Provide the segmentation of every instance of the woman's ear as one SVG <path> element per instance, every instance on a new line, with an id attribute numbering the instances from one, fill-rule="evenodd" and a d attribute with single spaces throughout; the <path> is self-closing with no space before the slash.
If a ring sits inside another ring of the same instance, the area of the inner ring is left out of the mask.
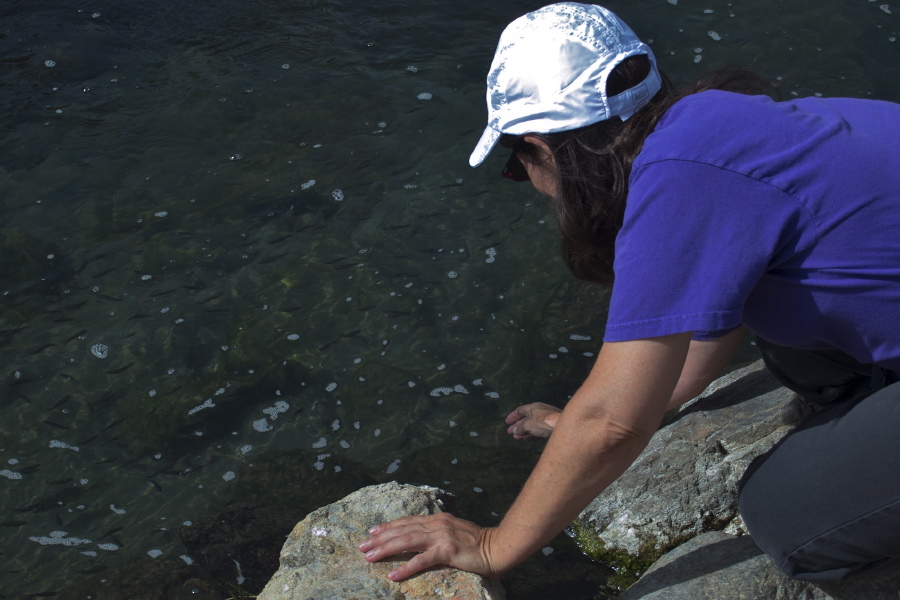
<path id="1" fill-rule="evenodd" d="M 535 162 L 535 164 L 542 164 L 549 161 L 550 166 L 554 168 L 556 167 L 555 157 L 549 145 L 543 140 L 535 136 L 529 135 L 525 135 L 523 141 L 536 147 L 538 150 L 537 154 L 538 158 Z M 526 155 L 525 160 L 529 159 Z"/>

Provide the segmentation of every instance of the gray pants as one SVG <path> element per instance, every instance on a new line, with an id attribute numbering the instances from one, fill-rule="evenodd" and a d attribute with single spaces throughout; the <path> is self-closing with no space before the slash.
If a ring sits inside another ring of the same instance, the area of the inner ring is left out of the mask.
<path id="1" fill-rule="evenodd" d="M 900 384 L 896 373 L 860 363 L 840 352 L 797 351 L 756 339 L 768 368 L 783 384 L 818 406 L 819 410 L 748 467 L 740 486 L 740 512 L 749 532 L 760 548 L 773 558 L 778 568 L 793 578 L 810 581 L 837 581 L 858 574 L 900 567 Z"/>

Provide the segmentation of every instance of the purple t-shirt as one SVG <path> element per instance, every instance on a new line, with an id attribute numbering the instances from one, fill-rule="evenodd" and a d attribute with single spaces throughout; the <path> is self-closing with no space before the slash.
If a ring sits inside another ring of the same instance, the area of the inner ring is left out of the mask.
<path id="1" fill-rule="evenodd" d="M 679 100 L 661 119 L 633 164 L 623 227 L 616 240 L 615 279 L 604 341 L 624 341 L 692 331 L 698 339 L 714 338 L 741 324 L 773 343 L 804 349 L 840 349 L 861 361 L 900 370 L 900 105 L 870 100 L 808 98 L 776 103 L 768 98 L 708 90 Z"/>

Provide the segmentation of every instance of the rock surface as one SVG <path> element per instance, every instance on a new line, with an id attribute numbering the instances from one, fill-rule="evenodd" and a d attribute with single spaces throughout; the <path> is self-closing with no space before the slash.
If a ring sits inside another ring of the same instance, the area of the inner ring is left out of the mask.
<path id="1" fill-rule="evenodd" d="M 773 378 L 760 361 L 719 379 L 698 399 L 688 405 L 655 434 L 648 446 L 627 472 L 597 498 L 580 514 L 573 527 L 577 540 L 592 557 L 615 567 L 640 571 L 668 550 L 706 531 L 740 531 L 737 503 L 738 481 L 751 460 L 768 449 L 812 410 L 807 405 Z"/>
<path id="2" fill-rule="evenodd" d="M 866 576 L 844 582 L 820 585 L 792 580 L 780 572 L 769 558 L 760 550 L 749 536 L 733 536 L 720 532 L 709 532 L 696 537 L 669 553 L 653 564 L 640 580 L 620 596 L 619 600 L 894 600 L 900 597 L 900 572 L 878 576 Z"/>
<path id="3" fill-rule="evenodd" d="M 368 563 L 356 546 L 367 536 L 367 530 L 375 524 L 409 515 L 422 515 L 448 511 L 453 496 L 436 488 L 421 488 L 392 482 L 363 488 L 339 501 L 311 513 L 293 529 L 281 552 L 281 566 L 259 596 L 259 600 L 448 600 L 504 600 L 505 594 L 499 582 L 488 581 L 479 576 L 448 568 L 435 569 L 396 583 L 387 579 L 387 573 L 410 557 L 401 555 L 397 561 L 386 560 L 378 563 Z"/>

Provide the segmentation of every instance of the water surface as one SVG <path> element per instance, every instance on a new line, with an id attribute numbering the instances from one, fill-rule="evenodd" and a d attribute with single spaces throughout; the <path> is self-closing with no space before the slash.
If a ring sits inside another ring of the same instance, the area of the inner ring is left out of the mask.
<path id="1" fill-rule="evenodd" d="M 292 520 L 365 484 L 390 480 L 442 486 L 458 495 L 463 514 L 486 525 L 499 521 L 541 450 L 506 439 L 501 419 L 516 405 L 534 400 L 563 404 L 593 363 L 602 335 L 608 291 L 574 281 L 558 257 L 553 212 L 530 188 L 498 179 L 503 156 L 474 171 L 466 162 L 485 122 L 483 81 L 499 34 L 507 22 L 542 3 L 283 1 L 49 3 L 20 0 L 0 5 L 0 363 L 0 485 L 4 491 L 0 597 L 121 597 L 123 584 L 139 581 L 163 597 L 228 597 L 230 585 L 257 591 L 265 579 L 249 565 L 262 542 L 218 553 L 196 531 L 251 505 L 260 513 Z M 678 82 L 725 64 L 752 66 L 778 81 L 784 97 L 822 94 L 900 100 L 898 26 L 891 5 L 860 0 L 704 2 L 657 0 L 609 3 L 653 46 L 662 66 Z M 591 563 L 563 535 L 504 581 L 512 598 L 544 598 L 551 588 L 574 598 L 606 598 L 607 569 Z"/>

